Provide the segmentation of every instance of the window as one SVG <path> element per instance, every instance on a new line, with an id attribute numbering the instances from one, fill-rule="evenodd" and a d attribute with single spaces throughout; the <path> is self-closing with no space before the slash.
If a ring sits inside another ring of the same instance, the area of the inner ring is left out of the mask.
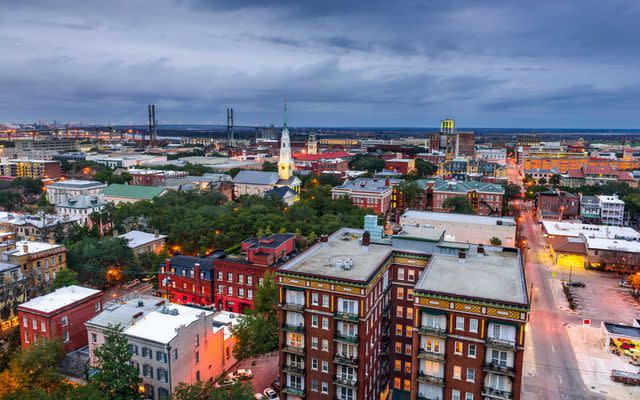
<path id="1" fill-rule="evenodd" d="M 465 399 L 466 400 L 473 400 L 474 398 L 474 394 L 469 392 L 466 392 Z"/>
<path id="2" fill-rule="evenodd" d="M 195 363 L 199 363 L 199 353 L 197 350 L 195 353 Z"/>
<path id="3" fill-rule="evenodd" d="M 458 316 L 457 318 L 456 316 L 456 330 L 464 330 L 464 317 L 462 317 Z"/>
<path id="4" fill-rule="evenodd" d="M 403 330 L 403 325 L 401 324 L 396 324 L 396 336 L 402 336 Z"/>
<path id="5" fill-rule="evenodd" d="M 99 301 L 95 303 L 95 311 L 98 312 L 101 310 L 101 302 Z"/>
<path id="6" fill-rule="evenodd" d="M 454 353 L 458 355 L 461 355 L 463 351 L 463 343 L 458 341 L 457 340 L 454 344 Z"/>
<path id="7" fill-rule="evenodd" d="M 322 388 L 321 393 L 325 394 L 328 393 L 328 383 L 325 381 L 323 381 L 322 384 Z"/>
<path id="8" fill-rule="evenodd" d="M 223 275 L 222 271 L 217 271 L 217 279 L 221 281 L 223 279 Z"/>
<path id="9" fill-rule="evenodd" d="M 163 388 L 158 388 L 158 396 L 159 400 L 168 400 L 170 399 L 169 392 L 167 389 Z"/>
<path id="10" fill-rule="evenodd" d="M 407 307 L 406 314 L 406 318 L 411 320 L 412 318 L 413 320 L 413 308 L 411 307 Z"/>
<path id="11" fill-rule="evenodd" d="M 28 320 L 26 316 L 23 316 L 23 323 L 24 327 L 28 327 Z"/>
<path id="12" fill-rule="evenodd" d="M 407 325 L 406 328 L 406 335 L 407 337 L 411 337 L 412 335 L 412 327 L 411 325 Z"/>
<path id="13" fill-rule="evenodd" d="M 172 358 L 173 360 L 177 360 L 178 356 L 178 352 L 177 348 L 175 349 L 173 349 Z"/>
<path id="14" fill-rule="evenodd" d="M 239 288 L 238 291 L 238 297 L 244 297 L 244 288 Z"/>
<path id="15" fill-rule="evenodd" d="M 498 350 L 492 349 L 491 358 L 491 362 L 492 364 L 496 364 L 502 366 L 507 366 L 508 364 L 508 353 L 505 351 Z"/>
<path id="16" fill-rule="evenodd" d="M 238 284 L 244 284 L 244 276 L 240 274 L 238 274 L 237 279 Z"/>
<path id="17" fill-rule="evenodd" d="M 318 319 L 319 319 L 317 315 L 312 315 L 311 318 L 311 326 L 315 328 L 319 327 L 318 326 Z"/>
<path id="18" fill-rule="evenodd" d="M 246 277 L 246 281 L 247 285 L 251 285 L 253 284 L 253 280 L 252 275 L 251 277 L 250 275 Z"/>
<path id="19" fill-rule="evenodd" d="M 316 358 L 312 358 L 311 362 L 311 366 L 312 370 L 318 370 L 318 360 Z"/>
<path id="20" fill-rule="evenodd" d="M 328 353 L 328 340 L 326 339 L 322 339 L 322 351 L 327 351 Z"/>
<path id="21" fill-rule="evenodd" d="M 150 365 L 146 364 L 143 364 L 143 375 L 144 377 L 153 378 L 153 369 Z"/>
<path id="22" fill-rule="evenodd" d="M 440 353 L 440 341 L 435 339 L 428 338 L 425 342 L 425 346 L 424 346 L 427 351 L 436 353 Z"/>
<path id="23" fill-rule="evenodd" d="M 453 378 L 458 380 L 461 379 L 461 374 L 462 370 L 460 366 L 454 366 L 453 369 Z"/>
<path id="24" fill-rule="evenodd" d="M 401 353 L 402 351 L 402 344 L 398 342 L 396 342 L 395 345 L 395 352 L 397 353 Z"/>
<path id="25" fill-rule="evenodd" d="M 408 281 L 413 282 L 415 281 L 415 270 L 411 269 L 409 269 L 408 272 Z"/>
<path id="26" fill-rule="evenodd" d="M 477 346 L 474 344 L 469 344 L 468 347 L 468 357 L 472 358 L 476 358 L 477 350 Z"/>
<path id="27" fill-rule="evenodd" d="M 409 379 L 405 379 L 404 382 L 404 390 L 408 392 L 411 390 L 411 381 Z"/>
<path id="28" fill-rule="evenodd" d="M 24 335 L 24 341 L 25 343 L 29 343 L 29 336 L 28 332 L 25 332 Z"/>
<path id="29" fill-rule="evenodd" d="M 195 346 L 198 347 L 200 343 L 199 336 L 199 334 L 196 334 Z"/>
<path id="30" fill-rule="evenodd" d="M 253 297 L 253 291 L 250 289 L 248 289 L 247 292 L 247 299 L 250 299 L 250 301 Z"/>
<path id="31" fill-rule="evenodd" d="M 311 340 L 311 348 L 314 349 L 318 349 L 318 338 L 316 337 L 312 337 Z"/>
<path id="32" fill-rule="evenodd" d="M 312 305 L 314 306 L 318 306 L 319 302 L 319 295 L 316 293 L 312 293 Z"/>
<path id="33" fill-rule="evenodd" d="M 453 389 L 452 392 L 452 400 L 460 400 L 460 391 L 457 389 Z"/>
<path id="34" fill-rule="evenodd" d="M 32 322 L 32 328 L 35 330 L 37 330 L 37 320 L 33 319 Z"/>
<path id="35" fill-rule="evenodd" d="M 467 368 L 467 372 L 466 379 L 468 382 L 474 382 L 475 380 L 475 369 L 471 368 Z"/>
<path id="36" fill-rule="evenodd" d="M 327 317 L 323 317 L 322 320 L 322 329 L 328 330 L 329 328 L 329 321 Z"/>
<path id="37" fill-rule="evenodd" d="M 233 274 L 231 273 L 227 273 L 227 281 L 229 282 L 233 282 Z"/>
<path id="38" fill-rule="evenodd" d="M 165 352 L 157 351 L 156 352 L 156 360 L 162 363 L 167 363 L 167 355 Z M 197 340 L 199 337 L 200 336 L 197 336 Z"/>
<path id="39" fill-rule="evenodd" d="M 413 300 L 413 290 L 412 288 L 408 288 L 407 291 L 407 300 Z"/>
<path id="40" fill-rule="evenodd" d="M 321 368 L 322 368 L 321 370 L 322 372 L 327 373 L 328 371 L 328 362 L 326 361 L 322 361 Z"/>
<path id="41" fill-rule="evenodd" d="M 401 360 L 395 360 L 395 371 L 401 371 L 402 364 Z"/>
<path id="42" fill-rule="evenodd" d="M 406 344 L 405 347 L 405 355 L 411 355 L 412 351 L 412 345 Z"/>
<path id="43" fill-rule="evenodd" d="M 166 370 L 162 368 L 158 368 L 157 371 L 157 379 L 162 382 L 168 382 L 168 374 Z"/>
<path id="44" fill-rule="evenodd" d="M 404 308 L 401 306 L 397 306 L 396 311 L 396 317 L 401 318 L 403 318 L 404 314 Z"/>
<path id="45" fill-rule="evenodd" d="M 404 299 L 404 288 L 400 287 L 398 287 L 397 290 L 397 299 Z"/>
<path id="46" fill-rule="evenodd" d="M 404 268 L 398 268 L 397 273 L 397 279 L 400 280 L 404 281 Z"/>
<path id="47" fill-rule="evenodd" d="M 233 295 L 233 287 L 229 286 L 228 285 L 227 290 L 228 295 Z"/>
<path id="48" fill-rule="evenodd" d="M 411 362 L 407 361 L 406 363 L 405 361 L 405 374 L 410 374 L 411 372 Z"/>
<path id="49" fill-rule="evenodd" d="M 399 389 L 401 389 L 401 379 L 399 377 L 395 377 L 397 378 L 394 378 L 394 388 Z"/>
<path id="50" fill-rule="evenodd" d="M 41 321 L 41 330 L 42 332 L 46 332 L 46 323 L 43 321 Z"/>
<path id="51" fill-rule="evenodd" d="M 330 307 L 329 306 L 329 295 L 323 295 L 322 298 L 322 306 L 326 308 Z"/>
<path id="52" fill-rule="evenodd" d="M 97 334 L 95 333 L 91 333 L 91 337 L 92 343 L 97 343 Z M 137 354 L 137 345 L 136 348 L 136 353 L 134 354 Z"/>
<path id="53" fill-rule="evenodd" d="M 311 382 L 311 390 L 317 392 L 318 390 L 318 381 L 316 379 L 312 379 Z"/>
<path id="54" fill-rule="evenodd" d="M 469 324 L 469 331 L 475 333 L 479 332 L 478 331 L 478 320 L 476 319 L 470 319 Z"/>

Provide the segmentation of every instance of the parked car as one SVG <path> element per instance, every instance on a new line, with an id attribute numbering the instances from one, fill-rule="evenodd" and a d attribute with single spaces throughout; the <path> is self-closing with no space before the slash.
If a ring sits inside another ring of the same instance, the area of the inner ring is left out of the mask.
<path id="1" fill-rule="evenodd" d="M 263 400 L 267 398 L 264 395 L 260 393 L 256 393 L 254 396 L 256 400 Z"/>
<path id="2" fill-rule="evenodd" d="M 227 377 L 221 382 L 220 386 L 223 387 L 225 387 L 233 385 L 238 383 L 238 379 L 237 379 L 233 377 Z"/>
<path id="3" fill-rule="evenodd" d="M 229 378 L 234 378 L 240 380 L 251 379 L 253 376 L 252 370 L 248 369 L 240 369 L 234 372 L 230 372 L 227 376 Z"/>
<path id="4" fill-rule="evenodd" d="M 280 383 L 279 379 L 277 379 L 273 381 L 270 387 L 278 393 L 280 393 Z"/>
<path id="5" fill-rule="evenodd" d="M 278 395 L 275 390 L 274 390 L 271 388 L 266 388 L 263 393 L 265 393 L 264 394 L 268 400 L 280 400 Z"/>
<path id="6" fill-rule="evenodd" d="M 586 286 L 584 282 L 578 281 L 572 281 L 568 283 L 568 286 L 574 287 L 578 287 L 583 288 Z"/>

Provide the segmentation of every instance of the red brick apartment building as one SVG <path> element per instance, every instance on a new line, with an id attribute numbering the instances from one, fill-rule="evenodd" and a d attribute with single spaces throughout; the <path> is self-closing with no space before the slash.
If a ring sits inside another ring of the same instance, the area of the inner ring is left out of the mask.
<path id="1" fill-rule="evenodd" d="M 560 221 L 564 219 L 574 219 L 580 217 L 580 197 L 575 194 L 558 190 L 554 191 L 550 191 L 538 192 L 536 195 L 535 203 L 539 220 L 549 220 Z"/>
<path id="2" fill-rule="evenodd" d="M 279 321 L 282 327 L 279 338 L 281 399 L 385 400 L 396 396 L 418 400 L 485 398 L 520 400 L 524 329 L 529 314 L 529 303 L 520 256 L 516 248 L 486 251 L 481 246 L 462 244 L 429 247 L 434 251 L 417 252 L 388 241 L 383 244 L 372 243 L 367 232 L 343 228 L 284 265 L 277 272 L 279 291 Z M 460 274 L 470 277 L 460 281 Z"/>
<path id="3" fill-rule="evenodd" d="M 358 178 L 354 180 L 346 180 L 343 184 L 332 189 L 332 199 L 344 197 L 351 199 L 352 203 L 358 207 L 363 208 L 368 208 L 373 209 L 376 214 L 385 214 L 389 212 L 391 204 L 392 188 L 389 180 L 374 178 Z"/>
<path id="4" fill-rule="evenodd" d="M 297 153 L 293 155 L 296 170 L 306 170 L 313 171 L 318 175 L 324 171 L 343 172 L 349 170 L 348 161 L 353 155 L 344 151 L 332 151 L 317 154 Z"/>
<path id="5" fill-rule="evenodd" d="M 385 164 L 384 166 L 385 170 L 397 172 L 402 174 L 407 175 L 411 173 L 416 170 L 415 163 L 415 159 L 406 158 L 394 158 L 392 159 L 385 160 Z"/>
<path id="6" fill-rule="evenodd" d="M 86 346 L 88 342 L 85 322 L 102 312 L 103 291 L 73 285 L 58 289 L 51 293 L 33 299 L 18 306 L 17 310 L 20 323 L 21 343 L 23 348 L 35 343 L 44 343 L 45 340 L 60 339 L 64 346 L 65 351 L 69 352 Z"/>
<path id="7" fill-rule="evenodd" d="M 243 255 L 239 257 L 229 256 L 225 258 L 202 258 L 180 255 L 167 260 L 161 266 L 158 274 L 159 286 L 158 290 L 161 296 L 177 304 L 208 306 L 214 305 L 217 309 L 240 313 L 244 313 L 245 308 L 253 308 L 253 300 L 257 287 L 261 283 L 266 270 L 275 269 L 276 265 L 290 256 L 295 251 L 295 234 L 274 234 L 268 237 L 247 239 L 241 243 Z"/>
<path id="8" fill-rule="evenodd" d="M 214 263 L 215 276 L 214 281 L 215 296 L 214 303 L 217 309 L 240 313 L 244 313 L 247 308 L 253 308 L 254 295 L 263 278 L 266 271 L 271 270 L 275 271 L 276 265 L 290 256 L 295 251 L 295 235 L 288 233 L 283 234 L 274 234 L 268 237 L 247 239 L 240 244 L 245 257 L 240 259 L 231 257 L 216 259 Z"/>
<path id="9" fill-rule="evenodd" d="M 213 304 L 213 258 L 201 258 L 183 255 L 179 255 L 166 260 L 164 264 L 160 266 L 158 277 L 159 284 L 158 291 L 163 298 L 167 298 L 171 302 L 179 304 L 189 304 L 207 306 Z"/>

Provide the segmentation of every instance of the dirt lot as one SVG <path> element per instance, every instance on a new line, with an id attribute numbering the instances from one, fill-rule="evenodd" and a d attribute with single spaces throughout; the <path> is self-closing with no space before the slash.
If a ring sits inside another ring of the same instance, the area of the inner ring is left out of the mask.
<path id="1" fill-rule="evenodd" d="M 277 379 L 279 370 L 278 365 L 278 355 L 277 351 L 261 357 L 248 359 L 238 363 L 230 371 L 234 371 L 238 369 L 252 369 L 254 377 L 249 381 L 252 385 L 257 393 L 262 393 L 265 388 L 270 387 L 273 380 Z"/>

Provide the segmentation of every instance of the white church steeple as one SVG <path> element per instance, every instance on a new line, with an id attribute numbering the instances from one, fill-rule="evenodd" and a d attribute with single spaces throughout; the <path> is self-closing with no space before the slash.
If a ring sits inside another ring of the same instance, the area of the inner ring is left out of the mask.
<path id="1" fill-rule="evenodd" d="M 286 103 L 285 101 L 284 112 L 284 125 L 282 131 L 280 152 L 278 164 L 278 172 L 280 180 L 287 180 L 292 177 L 294 166 L 292 158 L 289 134 L 288 127 L 288 121 Z"/>

